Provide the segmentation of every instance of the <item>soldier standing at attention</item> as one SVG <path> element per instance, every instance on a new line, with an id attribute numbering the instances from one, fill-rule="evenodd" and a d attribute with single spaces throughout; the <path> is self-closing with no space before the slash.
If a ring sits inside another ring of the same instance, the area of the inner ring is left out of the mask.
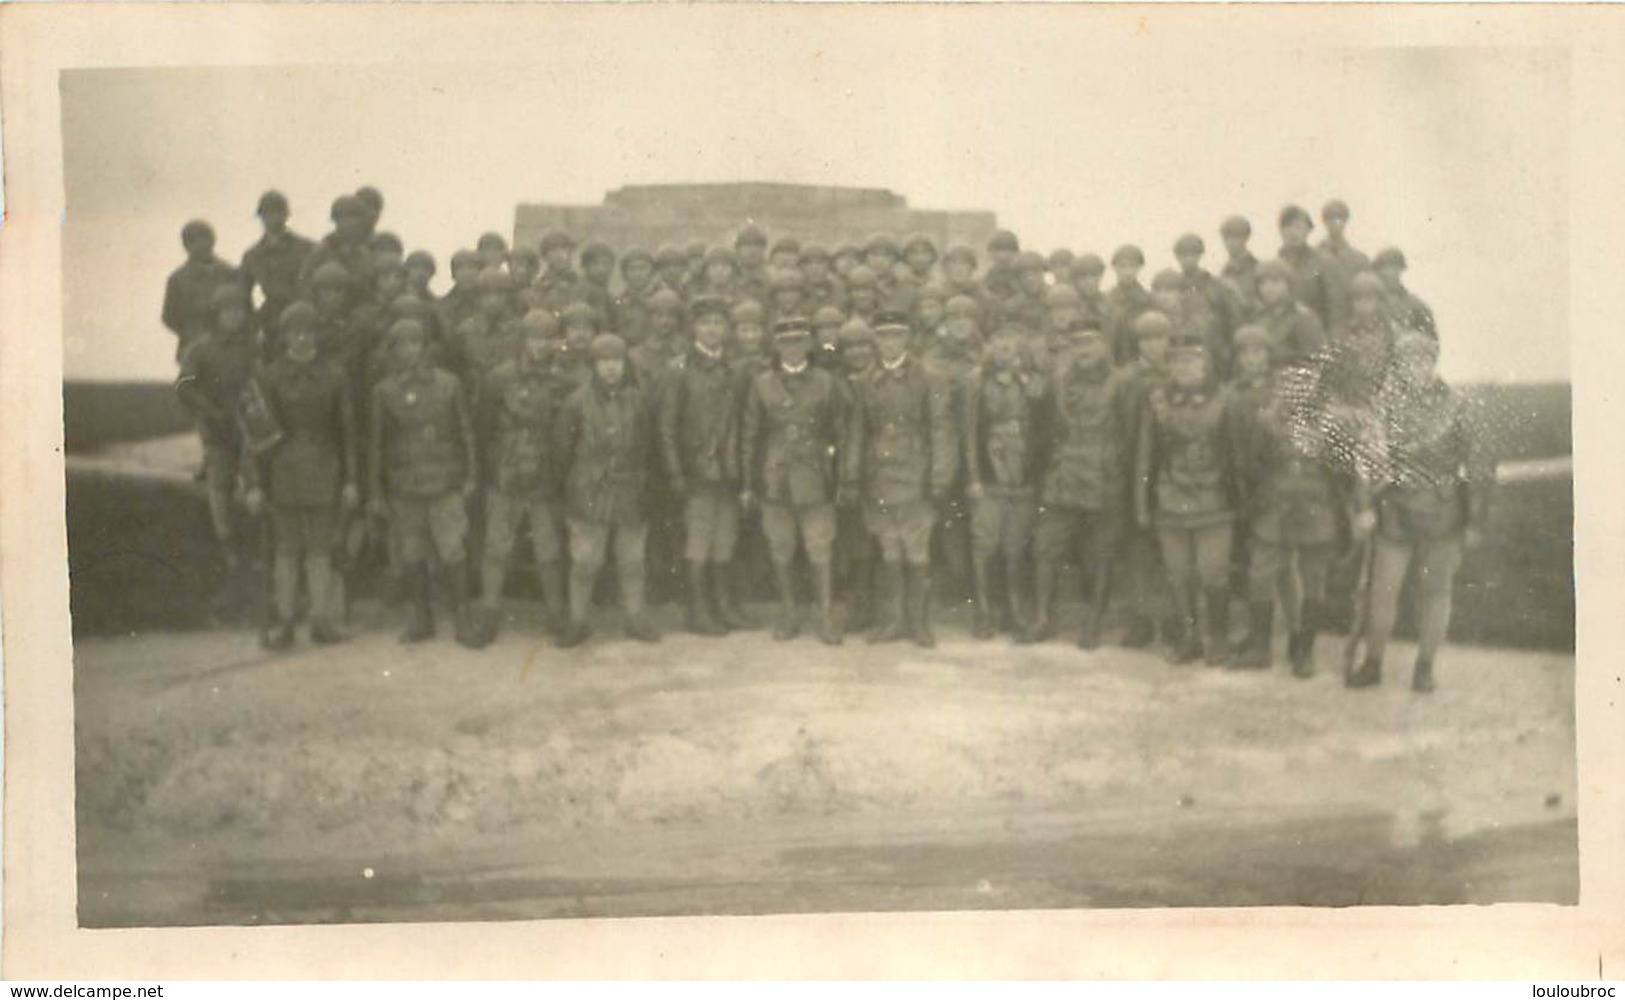
<path id="1" fill-rule="evenodd" d="M 581 295 L 584 301 L 593 306 L 606 329 L 614 333 L 615 311 L 613 307 L 614 299 L 610 292 L 610 283 L 615 272 L 616 258 L 612 248 L 600 241 L 591 241 L 583 249 L 580 256 L 582 272 Z"/>
<path id="2" fill-rule="evenodd" d="M 613 334 L 599 334 L 592 343 L 593 379 L 572 394 L 557 426 L 557 454 L 565 475 L 571 563 L 570 621 L 559 643 L 567 648 L 579 645 L 589 634 L 588 617 L 594 586 L 608 554 L 613 551 L 621 592 L 626 636 L 641 642 L 659 642 L 660 635 L 645 609 L 646 488 L 657 445 L 654 415 L 648 394 L 629 375 L 625 343 Z"/>
<path id="3" fill-rule="evenodd" d="M 1422 694 L 1433 691 L 1435 657 L 1447 634 L 1452 608 L 1453 581 L 1464 554 L 1480 544 L 1495 476 L 1494 462 L 1484 448 L 1464 399 L 1436 375 L 1439 341 L 1416 331 L 1405 331 L 1395 348 L 1396 364 L 1379 409 L 1385 416 L 1386 453 L 1378 482 L 1366 660 L 1346 681 L 1348 687 L 1361 688 L 1380 684 L 1386 647 L 1395 625 L 1402 586 L 1414 563 L 1418 653 L 1412 677 L 1413 690 Z M 1372 517 L 1366 513 L 1357 523 L 1369 529 Z"/>
<path id="4" fill-rule="evenodd" d="M 348 277 L 348 295 L 351 302 L 363 299 L 372 285 L 374 269 L 372 252 L 370 244 L 369 211 L 365 204 L 353 195 L 343 195 L 333 201 L 329 213 L 335 228 L 320 240 L 313 251 L 304 258 L 300 280 L 301 287 L 309 288 L 313 283 L 315 274 L 323 265 L 331 263 L 339 265 Z"/>
<path id="5" fill-rule="evenodd" d="M 468 529 L 467 502 L 476 493 L 478 481 L 475 434 L 463 386 L 455 376 L 430 364 L 427 349 L 427 331 L 421 323 L 403 319 L 392 327 L 389 335 L 397 371 L 372 390 L 369 426 L 369 500 L 375 517 L 389 522 L 396 539 L 398 557 L 410 589 L 412 603 L 402 643 L 416 643 L 434 636 L 430 551 L 432 546 L 455 613 L 457 642 L 470 647 L 478 645 L 478 634 L 469 611 L 465 539 Z"/>
<path id="6" fill-rule="evenodd" d="M 260 352 L 244 289 L 229 282 L 216 287 L 210 298 L 215 317 L 207 334 L 193 341 L 183 353 L 179 378 L 175 385 L 177 396 L 194 417 L 204 452 L 203 468 L 210 520 L 224 562 L 227 584 L 219 607 L 228 618 L 236 616 L 236 595 L 243 558 L 233 508 L 243 447 L 238 416 L 240 400 Z"/>
<path id="7" fill-rule="evenodd" d="M 842 637 L 834 618 L 831 566 L 835 527 L 835 455 L 845 430 L 844 398 L 833 375 L 810 364 L 811 328 L 805 319 L 781 318 L 773 327 L 779 364 L 753 380 L 741 427 L 746 486 L 741 501 L 748 508 L 760 500 L 763 530 L 767 540 L 783 611 L 773 633 L 775 640 L 792 640 L 799 632 L 791 567 L 800 540 L 812 569 L 820 608 L 819 637 L 825 644 L 840 644 Z"/>
<path id="8" fill-rule="evenodd" d="M 183 227 L 181 237 L 187 258 L 167 279 L 162 310 L 162 322 L 177 337 L 176 358 L 178 362 L 192 342 L 206 336 L 213 320 L 212 299 L 215 289 L 222 285 L 235 284 L 240 280 L 238 271 L 215 255 L 215 233 L 207 222 L 193 220 Z"/>
<path id="9" fill-rule="evenodd" d="M 1071 285 L 1079 295 L 1079 325 L 1083 328 L 1091 328 L 1106 333 L 1110 325 L 1110 312 L 1108 300 L 1100 288 L 1106 265 L 1096 253 L 1085 253 L 1076 259 L 1069 271 Z"/>
<path id="10" fill-rule="evenodd" d="M 996 307 L 1015 293 L 1017 284 L 1014 266 L 1016 259 L 1021 252 L 1018 238 L 1010 230 L 997 230 L 989 239 L 987 246 L 990 261 L 988 269 L 982 280 L 984 292 L 991 305 Z"/>
<path id="11" fill-rule="evenodd" d="M 1280 212 L 1279 225 L 1282 241 L 1278 259 L 1287 266 L 1291 279 L 1290 283 L 1294 299 L 1310 309 L 1325 328 L 1331 328 L 1333 316 L 1333 280 L 1326 275 L 1326 259 L 1309 247 L 1308 238 L 1313 228 L 1313 221 L 1307 211 L 1296 205 L 1289 205 Z"/>
<path id="12" fill-rule="evenodd" d="M 557 315 L 572 303 L 580 299 L 581 275 L 572 267 L 576 243 L 574 238 L 562 230 L 555 229 L 544 233 L 539 245 L 543 268 L 533 284 L 533 295 L 531 305 L 542 307 Z"/>
<path id="13" fill-rule="evenodd" d="M 1170 381 L 1152 390 L 1140 423 L 1135 502 L 1137 524 L 1156 532 L 1181 633 L 1168 658 L 1171 663 L 1188 664 L 1204 656 L 1211 667 L 1228 662 L 1228 581 L 1232 528 L 1237 509 L 1236 426 L 1229 395 L 1215 379 L 1206 348 L 1199 342 L 1190 342 L 1170 349 Z"/>
<path id="14" fill-rule="evenodd" d="M 1399 249 L 1390 247 L 1379 252 L 1373 260 L 1373 269 L 1382 281 L 1390 317 L 1399 330 L 1413 330 L 1437 339 L 1437 328 L 1432 310 L 1404 285 L 1402 276 L 1407 267 L 1406 257 Z"/>
<path id="15" fill-rule="evenodd" d="M 998 313 L 1001 323 L 1020 325 L 1030 336 L 1043 337 L 1048 309 L 1046 302 L 1045 263 L 1041 255 L 1031 252 L 1019 253 L 1010 266 L 1010 271 L 1014 277 L 1014 289 L 1000 301 Z"/>
<path id="16" fill-rule="evenodd" d="M 647 250 L 633 247 L 624 254 L 619 264 L 624 288 L 611 302 L 611 315 L 616 332 L 626 341 L 630 349 L 636 349 L 648 336 L 648 298 L 656 291 L 654 260 Z"/>
<path id="17" fill-rule="evenodd" d="M 769 291 L 769 276 L 766 262 L 768 245 L 767 235 L 762 229 L 754 225 L 748 225 L 737 234 L 733 250 L 736 270 L 737 288 L 734 293 L 740 297 L 747 297 L 766 303 Z"/>
<path id="18" fill-rule="evenodd" d="M 1240 325 L 1242 312 L 1239 297 L 1223 282 L 1201 267 L 1201 260 L 1205 252 L 1205 242 L 1194 233 L 1186 233 L 1175 242 L 1174 251 L 1179 270 L 1185 301 L 1185 312 L 1213 331 L 1216 340 L 1209 347 L 1220 352 L 1221 374 L 1228 374 L 1232 349 L 1231 338 L 1235 328 Z"/>
<path id="19" fill-rule="evenodd" d="M 1237 318 L 1238 322 L 1253 315 L 1257 308 L 1258 302 L 1255 273 L 1259 263 L 1248 247 L 1251 231 L 1250 222 L 1240 215 L 1228 216 L 1221 224 L 1219 231 L 1228 255 L 1220 276 L 1234 294 L 1240 306 L 1240 314 Z"/>
<path id="20" fill-rule="evenodd" d="M 1124 448 L 1136 450 L 1141 426 L 1146 419 L 1151 393 L 1168 382 L 1168 357 L 1172 324 L 1164 314 L 1152 309 L 1138 317 L 1133 324 L 1137 359 L 1123 367 Z M 1156 638 L 1156 630 L 1153 621 L 1157 611 L 1165 602 L 1162 595 L 1165 589 L 1157 540 L 1154 532 L 1139 526 L 1130 511 L 1120 554 L 1129 598 L 1129 626 L 1122 643 L 1125 648 L 1145 648 Z M 1137 466 L 1132 489 L 1141 488 Z"/>
<path id="21" fill-rule="evenodd" d="M 1094 330 L 1078 332 L 1067 363 L 1050 378 L 1039 408 L 1036 442 L 1038 505 L 1034 549 L 1036 566 L 1034 618 L 1022 641 L 1039 642 L 1050 638 L 1054 591 L 1060 563 L 1071 558 L 1081 543 L 1088 604 L 1078 639 L 1080 649 L 1097 649 L 1108 603 L 1116 554 L 1121 546 L 1127 519 L 1132 458 L 1126 432 L 1132 416 L 1127 410 L 1136 400 L 1125 391 L 1127 376 L 1114 370 L 1104 337 Z"/>
<path id="22" fill-rule="evenodd" d="M 1022 636 L 1032 627 L 1022 606 L 1023 583 L 1020 565 L 1037 517 L 1036 491 L 1040 458 L 1036 442 L 1038 406 L 1043 378 L 1024 369 L 1021 357 L 1021 334 L 1015 327 L 1005 327 L 995 334 L 989 346 L 986 365 L 968 379 L 961 444 L 967 480 L 966 491 L 971 507 L 971 538 L 975 607 L 973 634 L 981 640 L 994 635 L 989 569 L 992 559 L 1003 559 L 1005 596 L 1004 629 Z"/>
<path id="23" fill-rule="evenodd" d="M 310 637 L 315 644 L 333 644 L 343 639 L 330 620 L 331 554 L 336 546 L 339 514 L 359 504 L 357 450 L 353 404 L 345 371 L 318 352 L 316 313 L 307 303 L 295 302 L 279 317 L 283 335 L 283 355 L 254 374 L 260 396 L 282 430 L 281 438 L 260 454 L 247 454 L 244 465 L 248 506 L 257 513 L 269 500 L 275 543 L 272 577 L 275 615 L 262 636 L 262 645 L 277 651 L 291 647 L 301 559 L 311 611 Z"/>
<path id="24" fill-rule="evenodd" d="M 708 296 L 693 301 L 693 342 L 684 364 L 673 370 L 660 399 L 659 424 L 661 451 L 672 495 L 682 506 L 687 574 L 687 628 L 695 634 L 716 636 L 748 626 L 734 605 L 727 579 L 738 538 L 740 478 L 737 426 L 743 400 L 738 373 L 727 363 L 725 346 L 729 330 L 727 301 Z"/>
<path id="25" fill-rule="evenodd" d="M 1327 202 L 1322 209 L 1322 220 L 1326 228 L 1326 235 L 1316 250 L 1325 260 L 1324 272 L 1328 280 L 1328 308 L 1327 325 L 1334 328 L 1346 320 L 1350 306 L 1350 282 L 1355 275 L 1370 268 L 1371 263 L 1367 255 L 1352 246 L 1346 235 L 1346 228 L 1351 214 L 1346 203 L 1336 198 Z"/>
<path id="26" fill-rule="evenodd" d="M 497 633 L 508 563 L 520 530 L 528 524 L 549 630 L 557 635 L 566 624 L 565 591 L 561 565 L 563 517 L 559 502 L 560 467 L 554 454 L 555 438 L 554 425 L 566 395 L 575 388 L 557 377 L 551 367 L 557 348 L 558 321 L 544 310 L 531 310 L 520 322 L 521 346 L 516 357 L 495 367 L 486 377 L 477 398 L 479 438 L 483 445 L 486 486 L 480 633 L 481 645 L 491 642 Z"/>
<path id="27" fill-rule="evenodd" d="M 256 210 L 263 229 L 262 237 L 244 254 L 241 267 L 242 277 L 249 295 L 258 287 L 261 301 L 257 322 L 267 341 L 268 358 L 281 354 L 274 347 L 277 320 L 285 308 L 299 297 L 299 278 L 305 258 L 316 248 L 313 241 L 288 229 L 290 210 L 286 197 L 273 189 L 261 195 Z"/>
<path id="28" fill-rule="evenodd" d="M 1268 335 L 1271 363 L 1276 368 L 1300 364 L 1324 348 L 1326 337 L 1322 324 L 1314 312 L 1293 297 L 1290 270 L 1283 261 L 1275 260 L 1260 263 L 1255 271 L 1258 306 L 1254 323 L 1264 328 Z"/>
<path id="29" fill-rule="evenodd" d="M 408 277 L 408 288 L 411 293 L 427 303 L 433 303 L 436 299 L 429 285 L 437 272 L 437 262 L 432 254 L 424 250 L 414 250 L 406 258 L 404 262 Z"/>
<path id="30" fill-rule="evenodd" d="M 1133 362 L 1137 356 L 1137 321 L 1142 314 L 1155 308 L 1151 294 L 1139 282 L 1139 275 L 1145 264 L 1144 254 L 1139 247 L 1131 244 L 1119 247 L 1113 254 L 1111 264 L 1115 278 L 1115 285 L 1107 295 L 1109 322 L 1106 332 L 1115 365 L 1123 366 Z"/>
<path id="31" fill-rule="evenodd" d="M 475 250 L 461 249 L 453 254 L 450 261 L 452 287 L 440 299 L 437 305 L 441 329 L 449 334 L 459 328 L 464 321 L 478 312 L 478 281 L 481 274 L 480 259 Z"/>
<path id="32" fill-rule="evenodd" d="M 873 622 L 875 565 L 878 561 L 878 546 L 864 524 L 862 511 L 855 503 L 837 506 L 835 546 L 836 575 L 842 584 L 847 606 L 847 627 L 851 632 L 867 629 Z M 843 410 L 850 420 L 856 391 L 855 384 L 868 376 L 878 362 L 873 331 L 863 319 L 855 317 L 844 323 L 839 335 L 839 365 L 828 368 L 835 377 L 843 399 Z"/>
<path id="33" fill-rule="evenodd" d="M 931 579 L 930 544 L 937 503 L 945 494 L 956 465 L 950 451 L 955 441 L 946 426 L 948 416 L 921 364 L 907 353 L 909 329 L 902 315 L 885 314 L 875 328 L 880 364 L 855 384 L 854 410 L 849 428 L 851 437 L 843 462 L 843 489 L 848 497 L 862 497 L 865 525 L 880 545 L 888 619 L 868 637 L 870 642 L 887 642 L 910 636 L 922 648 L 936 644 L 930 625 Z"/>

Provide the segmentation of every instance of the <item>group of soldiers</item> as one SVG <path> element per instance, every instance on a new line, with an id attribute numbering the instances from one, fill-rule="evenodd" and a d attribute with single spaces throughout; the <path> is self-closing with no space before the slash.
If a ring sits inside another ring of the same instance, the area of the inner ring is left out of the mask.
<path id="1" fill-rule="evenodd" d="M 1279 615 L 1294 675 L 1312 676 L 1316 635 L 1327 623 L 1327 573 L 1342 552 L 1359 552 L 1362 660 L 1344 671 L 1349 687 L 1378 684 L 1405 577 L 1414 564 L 1420 647 L 1412 687 L 1432 690 L 1434 658 L 1448 628 L 1452 576 L 1483 524 L 1492 469 L 1459 397 L 1437 377 L 1438 335 L 1430 309 L 1404 286 L 1405 257 L 1395 248 L 1368 258 L 1347 241 L 1348 206 L 1327 202 L 1324 240 L 1312 247 L 1313 217 L 1295 205 L 1279 213 L 1280 254 L 1262 262 L 1249 252 L 1250 223 L 1232 216 L 1218 228 L 1228 256 L 1219 275 L 1203 269 L 1204 240 L 1186 233 L 1171 247 L 1177 264 L 1141 284 L 1145 253 L 1129 244 L 1111 254 L 1112 288 L 1098 255 L 1024 251 L 1013 232 L 997 231 L 982 249 L 883 234 L 832 249 L 743 227 L 730 245 L 614 249 L 554 230 L 533 250 L 488 232 L 450 258 L 451 289 L 435 294 L 436 259 L 381 228 L 383 197 L 366 187 L 331 204 L 332 231 L 316 243 L 291 231 L 287 198 L 268 191 L 257 204 L 265 233 L 234 268 L 216 256 L 211 227 L 192 221 L 181 233 L 188 260 L 169 278 L 162 319 L 178 339 L 179 393 L 198 419 L 212 522 L 230 564 L 242 558 L 241 510 L 270 516 L 272 560 L 265 646 L 286 649 L 303 614 L 314 643 L 335 643 L 370 526 L 380 525 L 373 567 L 406 611 L 406 643 L 433 636 L 436 592 L 449 602 L 459 643 L 478 649 L 496 639 L 516 543 L 528 533 L 546 619 L 562 647 L 586 640 L 596 580 L 613 563 L 629 638 L 657 642 L 645 582 L 674 579 L 690 632 L 711 636 L 757 627 L 737 598 L 754 571 L 770 569 L 779 605 L 772 636 L 789 641 L 803 628 L 797 593 L 811 591 L 815 636 L 833 646 L 850 630 L 931 647 L 934 567 L 967 585 L 977 638 L 1053 639 L 1062 570 L 1076 569 L 1084 609 L 1077 645 L 1096 649 L 1113 599 L 1125 611 L 1124 647 L 1164 642 L 1171 662 L 1268 669 Z M 1245 638 L 1231 640 L 1232 602 L 1247 607 Z"/>

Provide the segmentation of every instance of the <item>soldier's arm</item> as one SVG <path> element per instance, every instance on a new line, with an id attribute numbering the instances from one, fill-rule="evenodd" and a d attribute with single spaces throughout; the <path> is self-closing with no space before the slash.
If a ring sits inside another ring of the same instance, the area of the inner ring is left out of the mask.
<path id="1" fill-rule="evenodd" d="M 368 443 L 369 495 L 374 502 L 381 503 L 384 495 L 383 484 L 384 480 L 383 463 L 385 424 L 385 414 L 383 402 L 383 385 L 372 388 L 371 392 Z"/>
<path id="2" fill-rule="evenodd" d="M 976 449 L 980 436 L 981 414 L 981 388 L 978 381 L 968 380 L 962 397 L 961 420 L 961 431 L 959 443 L 960 458 L 966 471 L 966 483 L 967 491 L 980 490 L 982 483 L 980 464 L 976 456 Z"/>
<path id="3" fill-rule="evenodd" d="M 466 462 L 465 489 L 471 490 L 477 487 L 479 480 L 479 463 L 478 444 L 467 398 L 460 382 L 455 382 L 453 390 L 454 409 Z"/>
<path id="4" fill-rule="evenodd" d="M 179 287 L 178 275 L 172 275 L 167 279 L 161 314 L 163 325 L 178 337 L 184 335 L 184 318 L 180 301 L 181 295 Z"/>
<path id="5" fill-rule="evenodd" d="M 337 403 L 337 415 L 339 423 L 343 466 L 343 483 L 348 486 L 358 486 L 359 460 L 359 446 L 355 416 L 355 405 L 349 379 L 345 379 L 341 382 Z"/>
<path id="6" fill-rule="evenodd" d="M 840 437 L 838 452 L 840 459 L 840 489 L 849 496 L 855 496 L 861 485 L 866 414 L 865 389 L 863 382 L 853 382 L 851 400 L 846 400 L 840 392 L 831 392 L 831 409 L 836 412 L 835 426 Z"/>
<path id="7" fill-rule="evenodd" d="M 1138 432 L 1135 448 L 1133 487 L 1134 510 L 1137 521 L 1144 526 L 1149 524 L 1151 494 L 1154 488 L 1155 464 L 1157 455 L 1156 422 L 1148 407 L 1141 410 L 1138 419 Z"/>
<path id="8" fill-rule="evenodd" d="M 687 391 L 686 378 L 683 373 L 677 373 L 672 385 L 657 400 L 656 443 L 669 481 L 675 485 L 683 479 L 680 442 L 682 408 L 681 402 Z"/>
<path id="9" fill-rule="evenodd" d="M 204 389 L 202 380 L 204 373 L 199 350 L 201 342 L 187 350 L 183 356 L 181 370 L 174 387 L 177 396 L 184 406 L 195 415 L 211 420 L 220 420 L 226 415 Z"/>

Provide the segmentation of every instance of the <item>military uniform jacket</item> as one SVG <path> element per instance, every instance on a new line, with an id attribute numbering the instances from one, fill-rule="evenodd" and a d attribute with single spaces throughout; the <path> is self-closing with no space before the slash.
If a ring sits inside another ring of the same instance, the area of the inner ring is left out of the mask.
<path id="1" fill-rule="evenodd" d="M 1330 458 L 1333 436 L 1327 433 L 1326 421 L 1336 419 L 1322 408 L 1312 407 L 1293 416 L 1290 400 L 1281 399 L 1270 393 L 1257 400 L 1247 389 L 1248 395 L 1237 394 L 1237 426 L 1240 436 L 1239 460 L 1243 502 L 1250 512 L 1253 536 L 1269 544 L 1294 546 L 1331 544 L 1337 539 L 1352 485 L 1348 470 L 1338 468 Z"/>
<path id="2" fill-rule="evenodd" d="M 282 358 L 260 368 L 254 376 L 260 392 L 284 434 L 279 443 L 244 465 L 250 488 L 265 481 L 269 500 L 276 505 L 323 506 L 335 503 L 344 484 L 356 482 L 358 449 L 353 403 L 346 372 L 338 364 L 320 358 L 306 365 Z"/>
<path id="3" fill-rule="evenodd" d="M 1443 381 L 1436 378 L 1423 387 L 1390 383 L 1382 397 L 1378 411 L 1383 415 L 1385 451 L 1379 472 L 1378 498 L 1385 514 L 1398 513 L 1412 532 L 1439 538 L 1466 527 L 1481 527 L 1485 522 L 1495 473 L 1493 457 L 1486 451 L 1467 403 Z"/>
<path id="4" fill-rule="evenodd" d="M 1107 332 L 1115 364 L 1125 365 L 1138 358 L 1138 349 L 1134 326 L 1135 321 L 1144 313 L 1154 308 L 1154 301 L 1150 293 L 1140 284 L 1118 285 L 1106 294 L 1110 317 Z"/>
<path id="5" fill-rule="evenodd" d="M 569 392 L 574 388 L 545 367 L 532 365 L 521 357 L 493 368 L 481 386 L 478 404 L 480 436 L 485 445 L 481 464 L 488 486 L 504 496 L 529 500 L 553 500 L 558 497 L 561 469 L 554 452 L 556 443 L 555 424 Z"/>
<path id="6" fill-rule="evenodd" d="M 1133 457 L 1132 440 L 1125 432 L 1132 422 L 1136 399 L 1129 390 L 1129 379 L 1106 365 L 1092 371 L 1070 363 L 1049 380 L 1039 411 L 1038 453 L 1041 460 L 1041 502 L 1047 506 L 1123 512 L 1127 506 Z"/>
<path id="7" fill-rule="evenodd" d="M 648 300 L 657 286 L 652 278 L 650 283 L 641 289 L 626 289 L 612 300 L 610 308 L 610 323 L 612 328 L 630 343 L 639 344 L 648 336 L 649 318 Z"/>
<path id="8" fill-rule="evenodd" d="M 1239 322 L 1240 314 L 1239 297 L 1234 295 L 1228 286 L 1205 270 L 1198 269 L 1194 275 L 1181 275 L 1187 311 L 1192 316 L 1208 316 L 1216 325 L 1225 346 L 1228 350 L 1230 337 Z"/>
<path id="9" fill-rule="evenodd" d="M 519 354 L 521 337 L 516 321 L 508 317 L 494 321 L 482 316 L 477 327 L 460 338 L 458 349 L 459 359 L 466 368 L 465 376 L 472 384 L 477 385 L 500 366 L 514 362 Z"/>
<path id="10" fill-rule="evenodd" d="M 674 372 L 660 402 L 659 432 L 666 472 L 672 481 L 685 480 L 692 484 L 704 483 L 736 486 L 739 480 L 737 416 L 743 403 L 742 378 L 721 357 L 707 358 L 696 346 L 681 369 Z"/>
<path id="11" fill-rule="evenodd" d="M 365 295 L 373 286 L 374 268 L 371 247 L 366 243 L 351 244 L 343 241 L 335 231 L 323 237 L 303 259 L 298 281 L 300 287 L 307 290 L 311 289 L 315 271 L 329 261 L 335 262 L 344 268 L 350 277 L 349 288 L 352 300 Z"/>
<path id="12" fill-rule="evenodd" d="M 1159 528 L 1191 529 L 1233 521 L 1240 486 L 1236 480 L 1235 451 L 1239 436 L 1230 395 L 1225 390 L 1206 387 L 1190 390 L 1167 384 L 1152 390 L 1141 424 L 1136 465 L 1141 504 Z"/>
<path id="13" fill-rule="evenodd" d="M 239 401 L 244 387 L 254 371 L 258 349 L 251 331 L 246 330 L 235 336 L 209 335 L 195 341 L 186 348 L 176 386 L 178 397 L 197 415 L 200 435 L 205 445 L 235 446 L 240 437 L 237 419 Z"/>
<path id="14" fill-rule="evenodd" d="M 1257 258 L 1250 252 L 1245 252 L 1240 256 L 1227 260 L 1221 271 L 1221 278 L 1235 294 L 1244 315 L 1256 312 L 1259 305 L 1256 271 L 1258 264 Z"/>
<path id="15" fill-rule="evenodd" d="M 650 395 L 650 404 L 658 407 L 660 397 L 668 383 L 679 374 L 685 362 L 684 357 L 673 343 L 665 343 L 649 339 L 631 348 L 628 354 L 628 361 L 634 376 Z"/>
<path id="16" fill-rule="evenodd" d="M 455 285 L 441 297 L 437 305 L 440 326 L 448 339 L 454 339 L 458 336 L 457 329 L 464 321 L 478 313 L 477 293 L 471 288 Z"/>
<path id="17" fill-rule="evenodd" d="M 883 504 L 899 504 L 919 501 L 948 489 L 956 464 L 953 457 L 954 437 L 948 428 L 949 412 L 944 397 L 933 392 L 931 381 L 918 361 L 906 355 L 894 369 L 879 364 L 854 382 L 854 411 L 843 466 L 843 480 L 850 489 L 859 488 L 866 499 Z"/>
<path id="18" fill-rule="evenodd" d="M 1289 298 L 1273 305 L 1261 307 L 1254 321 L 1265 328 L 1269 335 L 1269 346 L 1272 366 L 1277 368 L 1300 363 L 1324 348 L 1326 341 L 1324 329 L 1315 314 L 1300 302 Z"/>
<path id="19" fill-rule="evenodd" d="M 1290 286 L 1293 298 L 1311 310 L 1325 327 L 1331 326 L 1333 292 L 1328 278 L 1325 273 L 1327 265 L 1325 257 L 1307 247 L 1295 248 L 1283 246 L 1278 257 L 1290 270 Z"/>
<path id="20" fill-rule="evenodd" d="M 276 236 L 265 234 L 244 254 L 240 268 L 245 285 L 251 290 L 257 285 L 264 299 L 260 314 L 266 326 L 274 326 L 283 309 L 299 297 L 300 279 L 305 261 L 316 248 L 315 242 L 299 234 L 286 230 Z"/>
<path id="21" fill-rule="evenodd" d="M 974 374 L 968 379 L 964 407 L 964 431 L 961 437 L 963 460 L 969 485 L 976 486 L 993 495 L 1031 495 L 1038 482 L 1040 467 L 1036 438 L 1043 379 L 1018 371 L 1006 373 L 1004 378 L 989 371 Z"/>
<path id="22" fill-rule="evenodd" d="M 834 495 L 836 450 L 846 432 L 846 401 L 833 375 L 809 363 L 795 374 L 778 365 L 756 376 L 751 384 L 742 424 L 742 452 L 747 488 L 769 502 L 808 506 L 829 503 Z"/>
<path id="23" fill-rule="evenodd" d="M 1080 329 L 1095 329 L 1106 335 L 1109 331 L 1110 319 L 1110 310 L 1108 300 L 1105 293 L 1097 291 L 1087 292 L 1079 289 L 1080 301 Z"/>
<path id="24" fill-rule="evenodd" d="M 1042 295 L 1032 295 L 1018 291 L 999 302 L 998 316 L 1000 323 L 1012 323 L 1020 325 L 1030 332 L 1042 334 L 1047 330 L 1048 309 Z"/>
<path id="25" fill-rule="evenodd" d="M 596 524 L 639 524 L 645 521 L 646 492 L 657 449 L 654 413 L 647 392 L 632 379 L 625 379 L 616 387 L 608 387 L 595 378 L 571 394 L 557 427 L 557 454 L 567 470 L 566 497 L 568 516 Z"/>
<path id="26" fill-rule="evenodd" d="M 241 282 L 239 272 L 218 257 L 202 263 L 188 261 L 172 273 L 167 280 L 161 314 L 162 323 L 178 337 L 176 354 L 177 360 L 193 341 L 207 335 L 212 322 L 210 298 L 220 285 Z"/>
<path id="27" fill-rule="evenodd" d="M 1345 242 L 1335 243 L 1328 237 L 1319 244 L 1317 251 L 1324 263 L 1323 268 L 1327 281 L 1328 300 L 1327 326 L 1335 326 L 1347 320 L 1350 314 L 1350 282 L 1355 275 L 1371 266 L 1367 255 Z"/>
<path id="28" fill-rule="evenodd" d="M 392 495 L 431 498 L 459 489 L 473 479 L 474 438 L 461 381 L 449 372 L 429 366 L 385 378 L 373 391 L 371 432 L 375 447 L 371 467 L 376 482 L 380 476 Z"/>
<path id="29" fill-rule="evenodd" d="M 968 357 L 956 357 L 942 349 L 919 355 L 933 394 L 933 405 L 940 418 L 939 432 L 947 437 L 941 452 L 952 465 L 942 471 L 942 479 L 954 493 L 961 493 L 967 481 L 963 453 L 963 441 L 966 417 L 965 406 L 971 384 L 980 374 L 977 362 Z"/>

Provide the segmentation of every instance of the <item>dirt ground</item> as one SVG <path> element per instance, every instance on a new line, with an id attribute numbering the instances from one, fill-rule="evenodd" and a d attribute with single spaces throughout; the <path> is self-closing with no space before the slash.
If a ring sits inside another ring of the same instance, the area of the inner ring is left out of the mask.
<path id="1" fill-rule="evenodd" d="M 1333 668 L 1337 642 L 1325 642 L 1315 680 L 1167 665 L 1157 656 L 1112 648 L 1088 655 L 1063 641 L 1036 648 L 971 641 L 962 621 L 939 627 L 940 647 L 778 644 L 759 631 L 716 642 L 673 633 L 654 647 L 621 641 L 610 619 L 586 648 L 563 652 L 523 620 L 482 653 L 443 640 L 410 648 L 394 642 L 395 614 L 364 608 L 349 645 L 268 656 L 247 631 L 159 634 L 75 643 L 80 913 L 84 926 L 914 909 L 1576 900 L 1577 886 L 1572 656 L 1459 648 L 1446 651 L 1434 696 L 1410 695 L 1408 648 L 1393 650 L 1388 685 L 1374 692 L 1344 692 Z"/>

